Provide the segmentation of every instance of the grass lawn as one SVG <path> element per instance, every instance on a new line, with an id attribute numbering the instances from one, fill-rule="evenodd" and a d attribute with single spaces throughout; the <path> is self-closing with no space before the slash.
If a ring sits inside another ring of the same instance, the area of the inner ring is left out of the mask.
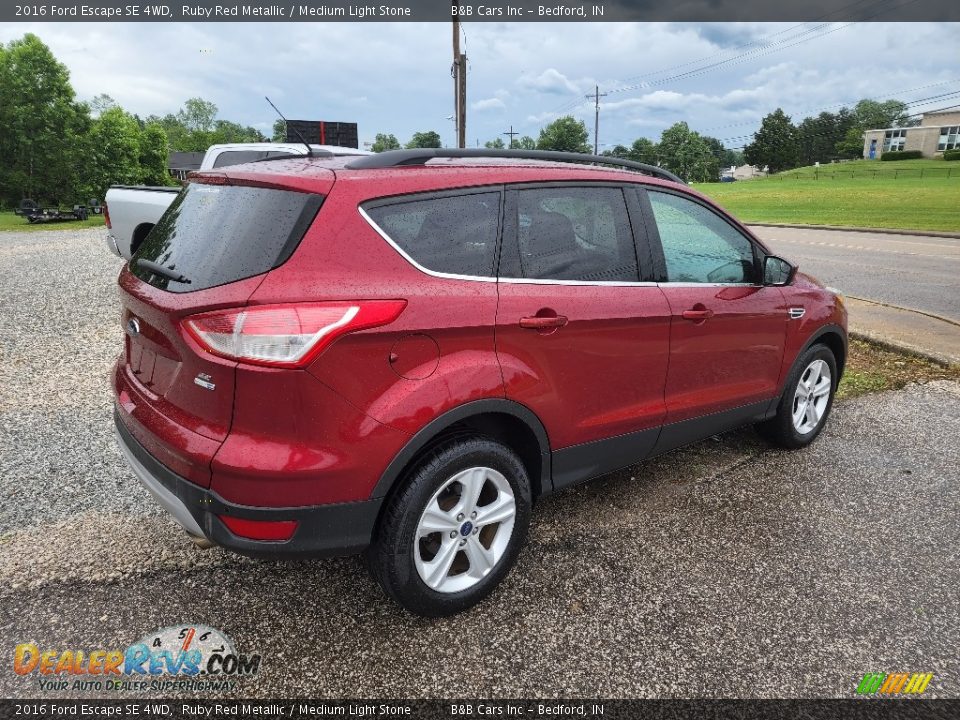
<path id="1" fill-rule="evenodd" d="M 696 189 L 711 197 L 743 221 L 951 231 L 960 231 L 960 163 L 937 160 L 888 161 L 861 161 L 800 169 L 764 178 L 737 182 L 696 184 Z"/>
<path id="2" fill-rule="evenodd" d="M 24 218 L 16 215 L 11 211 L 2 211 L 0 215 L 0 232 L 9 231 L 63 230 L 104 226 L 103 215 L 91 215 L 86 221 L 73 221 L 38 223 L 30 223 Z"/>
<path id="3" fill-rule="evenodd" d="M 852 339 L 850 343 L 845 372 L 837 392 L 837 397 L 843 399 L 878 391 L 903 388 L 908 382 L 924 382 L 932 380 L 945 379 L 960 380 L 960 366 L 943 367 L 923 358 L 906 353 L 897 352 L 866 341 Z"/>

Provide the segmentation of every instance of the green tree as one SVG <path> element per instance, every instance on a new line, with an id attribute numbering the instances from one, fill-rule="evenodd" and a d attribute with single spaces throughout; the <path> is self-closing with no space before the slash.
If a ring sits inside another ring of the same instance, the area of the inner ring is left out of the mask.
<path id="1" fill-rule="evenodd" d="M 612 148 L 602 151 L 601 155 L 608 157 L 613 157 L 625 159 L 628 159 L 629 155 L 629 149 L 621 144 L 617 144 Z"/>
<path id="2" fill-rule="evenodd" d="M 0 196 L 13 205 L 26 196 L 42 202 L 68 202 L 78 197 L 79 170 L 83 165 L 84 142 L 90 123 L 89 108 L 84 104 L 76 102 L 67 67 L 57 61 L 49 49 L 35 34 L 29 34 L 0 48 L 0 185 Z"/>
<path id="3" fill-rule="evenodd" d="M 191 98 L 186 100 L 183 107 L 177 114 L 177 119 L 189 132 L 211 132 L 214 128 L 218 109 L 216 105 L 201 98 Z"/>
<path id="4" fill-rule="evenodd" d="M 396 150 L 402 147 L 394 134 L 377 133 L 372 147 L 372 151 L 377 153 L 389 150 Z"/>
<path id="5" fill-rule="evenodd" d="M 103 198 L 108 187 L 113 184 L 135 184 L 141 181 L 142 176 L 140 161 L 141 152 L 140 137 L 141 133 L 139 125 L 133 116 L 118 107 L 114 106 L 101 112 L 99 117 L 93 122 L 89 135 L 89 149 L 84 166 L 84 188 L 92 197 Z"/>
<path id="6" fill-rule="evenodd" d="M 565 116 L 558 119 L 541 129 L 536 149 L 585 153 L 592 153 L 592 147 L 588 142 L 588 132 L 584 123 L 571 116 Z"/>
<path id="7" fill-rule="evenodd" d="M 237 123 L 230 121 L 219 119 L 215 121 L 210 144 L 235 143 L 248 143 L 267 142 L 267 137 L 257 129 L 250 126 L 243 126 Z"/>
<path id="8" fill-rule="evenodd" d="M 485 143 L 485 147 L 489 149 L 505 149 L 505 142 L 500 138 L 498 137 Z"/>
<path id="9" fill-rule="evenodd" d="M 631 160 L 653 165 L 657 165 L 658 161 L 658 150 L 657 145 L 647 138 L 638 138 L 633 143 L 627 153 L 626 157 Z"/>
<path id="10" fill-rule="evenodd" d="M 412 138 L 406 145 L 407 149 L 422 148 L 440 148 L 442 145 L 440 135 L 434 131 L 428 131 L 424 132 L 415 132 Z"/>
<path id="11" fill-rule="evenodd" d="M 141 131 L 139 163 L 140 167 L 140 175 L 139 182 L 148 185 L 160 186 L 175 184 L 168 173 L 168 138 L 163 128 L 158 122 L 146 123 Z"/>
<path id="12" fill-rule="evenodd" d="M 883 129 L 895 127 L 908 127 L 914 125 L 918 122 L 909 118 L 909 106 L 902 101 L 891 99 L 881 102 L 868 99 L 863 99 L 856 104 L 853 111 L 856 118 L 856 123 L 862 131 L 873 129 Z"/>
<path id="13" fill-rule="evenodd" d="M 525 135 L 514 141 L 513 145 L 514 149 L 533 150 L 537 147 L 536 141 L 532 137 Z"/>
<path id="14" fill-rule="evenodd" d="M 797 127 L 798 149 L 798 163 L 803 166 L 812 165 L 817 162 L 825 162 L 834 158 L 837 154 L 837 147 L 844 139 L 847 133 L 855 124 L 855 118 L 852 112 L 846 108 L 842 108 L 838 113 L 822 112 L 817 116 L 805 118 Z M 862 148 L 862 138 L 858 143 L 857 154 Z"/>
<path id="15" fill-rule="evenodd" d="M 109 95 L 101 93 L 94 97 L 90 102 L 90 108 L 94 113 L 99 114 L 110 108 L 118 107 L 116 101 Z"/>
<path id="16" fill-rule="evenodd" d="M 277 118 L 274 122 L 272 130 L 273 129 L 271 141 L 277 143 L 281 143 L 286 141 L 286 122 L 281 118 Z"/>
<path id="17" fill-rule="evenodd" d="M 760 129 L 755 133 L 753 141 L 744 148 L 744 157 L 747 163 L 760 167 L 768 166 L 771 173 L 797 167 L 799 152 L 797 129 L 782 109 L 779 108 L 763 119 Z"/>
<path id="18" fill-rule="evenodd" d="M 657 148 L 659 164 L 687 181 L 696 182 L 710 182 L 719 180 L 719 166 L 706 141 L 697 133 L 690 130 L 686 122 L 678 122 L 663 132 Z"/>

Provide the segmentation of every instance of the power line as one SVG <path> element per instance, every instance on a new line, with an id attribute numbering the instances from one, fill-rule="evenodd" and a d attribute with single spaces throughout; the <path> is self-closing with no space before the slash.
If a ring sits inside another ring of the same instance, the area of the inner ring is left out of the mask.
<path id="1" fill-rule="evenodd" d="M 956 82 L 960 82 L 960 78 L 953 79 L 905 89 L 892 90 L 885 93 L 888 98 L 892 98 L 898 94 L 936 87 Z M 856 101 L 850 100 L 821 107 L 796 111 L 790 114 L 797 115 L 825 111 L 835 108 L 847 106 L 852 103 L 859 102 L 865 99 L 880 100 L 877 98 L 861 98 Z M 762 121 L 762 118 L 706 128 L 699 132 L 707 132 L 713 130 L 723 129 L 758 123 Z M 916 101 L 904 101 L 908 105 Z"/>
<path id="2" fill-rule="evenodd" d="M 824 23 L 807 29 L 802 32 L 775 42 L 771 42 L 754 49 L 715 63 L 660 79 L 619 88 L 610 89 L 608 93 L 617 93 L 660 86 L 673 81 L 703 75 L 725 66 L 739 64 L 808 42 L 871 19 L 891 10 L 900 8 L 918 1 L 919 0 L 908 0 L 904 3 L 893 7 L 887 7 L 858 21 L 848 23 L 820 32 L 834 23 Z M 559 113 L 576 108 L 582 102 L 578 99 L 567 103 L 551 113 Z M 651 73 L 658 74 L 673 69 L 678 69 L 701 61 L 693 61 Z M 865 9 L 874 8 L 896 0 L 880 0 L 869 5 Z M 769 37 L 775 37 L 795 29 L 800 26 L 794 26 Z M 848 7 L 859 4 L 865 0 L 859 0 Z M 826 18 L 840 10 L 821 16 Z"/>

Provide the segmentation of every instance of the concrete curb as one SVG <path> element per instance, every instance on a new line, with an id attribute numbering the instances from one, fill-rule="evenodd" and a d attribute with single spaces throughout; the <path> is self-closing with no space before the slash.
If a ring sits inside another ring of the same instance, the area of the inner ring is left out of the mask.
<path id="1" fill-rule="evenodd" d="M 778 223 L 746 222 L 746 226 L 769 227 L 776 227 L 802 229 L 885 234 L 908 235 L 960 239 L 960 233 L 955 232 L 885 228 L 876 228 L 841 226 Z"/>
<path id="2" fill-rule="evenodd" d="M 849 330 L 848 334 L 850 338 L 867 342 L 891 351 L 910 355 L 924 359 L 945 368 L 956 367 L 958 363 L 949 357 L 918 348 L 909 344 L 895 341 L 874 334 L 856 330 Z"/>

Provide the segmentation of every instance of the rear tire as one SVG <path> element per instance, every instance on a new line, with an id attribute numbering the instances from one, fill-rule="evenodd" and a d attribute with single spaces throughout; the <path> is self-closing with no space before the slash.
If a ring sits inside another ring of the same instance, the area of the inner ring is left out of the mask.
<path id="1" fill-rule="evenodd" d="M 435 448 L 405 475 L 402 487 L 386 508 L 375 539 L 366 554 L 367 568 L 389 596 L 412 613 L 429 617 L 448 616 L 469 608 L 487 597 L 510 571 L 527 536 L 531 503 L 531 485 L 525 466 L 511 449 L 484 436 L 454 439 Z"/>
<path id="2" fill-rule="evenodd" d="M 810 444 L 822 431 L 830 412 L 839 379 L 836 360 L 831 350 L 825 346 L 817 344 L 805 351 L 796 361 L 788 378 L 774 417 L 756 425 L 757 431 L 774 445 L 789 449 L 797 449 Z"/>

